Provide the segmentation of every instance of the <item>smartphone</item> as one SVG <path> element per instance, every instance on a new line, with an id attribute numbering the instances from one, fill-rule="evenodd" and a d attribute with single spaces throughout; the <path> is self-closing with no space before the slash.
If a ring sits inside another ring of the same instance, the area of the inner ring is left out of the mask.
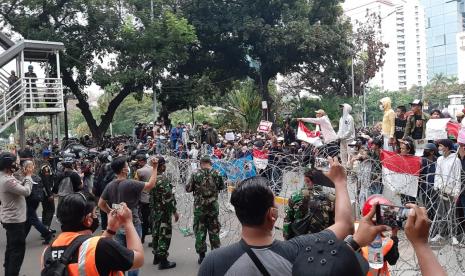
<path id="1" fill-rule="evenodd" d="M 312 176 L 311 179 L 314 184 L 317 185 L 333 188 L 335 188 L 335 186 L 331 179 L 330 179 L 320 170 L 313 168 L 315 169 L 311 169 Z"/>
<path id="2" fill-rule="evenodd" d="M 314 167 L 319 170 L 324 172 L 328 172 L 330 168 L 330 165 L 328 160 L 326 159 L 328 158 L 316 157 Z"/>
<path id="3" fill-rule="evenodd" d="M 378 204 L 376 207 L 376 223 L 379 225 L 386 225 L 392 228 L 396 228 L 403 229 L 404 227 L 404 222 L 407 220 L 410 209 L 406 207 L 389 205 Z"/>
<path id="4" fill-rule="evenodd" d="M 112 205 L 112 209 L 116 210 L 117 211 L 121 210 L 123 207 L 123 205 L 114 203 Z"/>

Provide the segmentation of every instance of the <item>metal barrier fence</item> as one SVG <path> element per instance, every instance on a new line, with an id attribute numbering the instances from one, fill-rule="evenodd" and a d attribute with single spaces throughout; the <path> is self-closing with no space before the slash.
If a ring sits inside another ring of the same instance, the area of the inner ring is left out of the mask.
<path id="1" fill-rule="evenodd" d="M 445 190 L 430 190 L 431 186 L 418 185 L 418 196 L 413 199 L 418 204 L 426 207 L 433 223 L 430 232 L 430 238 L 435 237 L 439 232 L 444 238 L 431 244 L 440 262 L 446 269 L 449 275 L 465 275 L 465 267 L 463 263 L 465 254 L 465 221 L 464 209 L 454 198 L 448 197 Z M 383 186 L 383 194 L 396 204 L 402 204 L 407 199 L 397 191 L 397 184 L 382 181 L 383 177 L 388 178 L 387 174 L 377 170 L 375 166 L 379 161 L 368 159 L 354 163 L 351 167 L 347 168 L 349 193 L 354 206 L 355 216 L 359 216 L 359 210 L 367 196 Z M 167 174 L 175 186 L 178 208 L 181 218 L 177 225 L 178 229 L 186 236 L 192 235 L 193 213 L 193 195 L 185 192 L 185 186 L 191 175 L 200 166 L 197 160 L 180 159 L 175 156 L 168 156 Z M 283 164 L 269 164 L 264 175 L 269 179 L 271 188 L 274 191 L 280 205 L 279 212 L 279 219 L 276 225 L 275 238 L 283 239 L 281 228 L 285 214 L 284 210 L 287 203 L 286 199 L 295 191 L 303 187 L 303 173 L 305 168 L 293 162 Z M 229 202 L 231 188 L 221 192 L 219 196 L 220 207 L 221 237 L 222 245 L 227 245 L 240 239 L 240 225 Z M 395 266 L 390 267 L 391 275 L 420 275 L 416 258 L 413 249 L 401 229 L 398 234 L 400 258 Z M 239 181 L 250 174 L 251 160 L 243 163 L 243 170 L 235 170 L 237 177 L 236 181 L 227 180 L 228 185 L 233 188 Z M 235 160 L 216 160 L 215 163 L 226 167 L 230 166 Z M 285 157 L 292 160 L 302 161 L 302 155 L 289 155 Z M 433 180 L 436 175 L 429 173 L 421 176 L 423 180 L 428 177 Z M 452 175 L 447 181 L 454 181 L 460 185 L 460 179 L 451 179 Z M 332 193 L 332 188 L 325 188 L 325 192 Z M 453 243 L 452 236 L 458 240 L 459 244 Z M 461 177 L 465 175 L 462 170 Z M 461 193 L 465 192 L 460 188 Z M 407 175 L 403 177 L 411 177 Z"/>

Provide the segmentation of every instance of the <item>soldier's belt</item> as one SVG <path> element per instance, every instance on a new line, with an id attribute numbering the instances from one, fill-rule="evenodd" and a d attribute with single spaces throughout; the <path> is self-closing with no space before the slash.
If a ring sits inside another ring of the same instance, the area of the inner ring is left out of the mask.
<path id="1" fill-rule="evenodd" d="M 288 198 L 281 197 L 277 196 L 275 196 L 275 200 L 276 204 L 283 205 L 287 205 L 288 203 Z M 235 188 L 232 186 L 228 186 L 228 192 L 231 193 Z"/>

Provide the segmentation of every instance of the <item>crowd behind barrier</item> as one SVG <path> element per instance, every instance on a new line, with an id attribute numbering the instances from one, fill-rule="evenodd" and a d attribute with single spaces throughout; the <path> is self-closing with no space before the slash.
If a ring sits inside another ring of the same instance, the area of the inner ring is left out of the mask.
<path id="1" fill-rule="evenodd" d="M 226 131 L 223 138 L 215 129 L 205 123 L 198 133 L 188 126 L 178 125 L 169 131 L 161 124 L 137 125 L 133 136 L 106 137 L 99 147 L 94 147 L 89 135 L 79 140 L 64 141 L 60 147 L 56 141 L 38 138 L 28 141 L 26 148 L 20 149 L 10 145 L 6 150 L 13 151 L 22 160 L 34 159 L 37 165 L 35 174 L 42 175 L 45 168 L 57 176 L 65 171 L 68 160 L 72 159 L 72 170 L 78 174 L 83 184 L 81 190 L 98 195 L 99 183 L 105 177 L 103 168 L 115 158 L 126 156 L 129 164 L 128 178 L 134 178 L 138 168 L 138 156 L 145 155 L 148 159 L 163 156 L 166 161 L 166 170 L 163 174 L 173 186 L 179 219 L 173 227 L 185 236 L 194 235 L 194 196 L 186 191 L 186 186 L 201 166 L 200 161 L 203 156 L 210 156 L 213 169 L 223 177 L 227 188 L 220 191 L 218 199 L 221 229 L 219 235 L 222 246 L 233 243 L 240 239 L 241 227 L 230 201 L 231 193 L 241 181 L 254 176 L 262 176 L 266 178 L 275 196 L 279 214 L 274 233 L 275 239 L 283 239 L 290 200 L 305 187 L 305 173 L 313 169 L 328 171 L 328 157 L 340 156 L 339 142 L 313 144 L 296 140 L 296 135 L 287 122 L 280 135 L 258 133 L 254 134 Z M 414 145 L 406 138 L 397 144 L 396 152 L 383 150 L 384 142 L 380 129 L 375 127 L 371 129 L 361 129 L 346 149 L 347 160 L 343 163 L 348 175 L 348 188 L 355 219 L 361 219 L 361 210 L 368 198 L 375 194 L 381 194 L 399 206 L 409 203 L 415 203 L 426 208 L 432 223 L 430 231 L 430 243 L 441 264 L 450 275 L 462 275 L 465 271 L 463 260 L 465 249 L 464 220 L 465 175 L 464 166 L 465 151 L 461 144 L 436 141 L 435 148 L 425 148 L 423 157 L 407 153 L 414 151 Z M 401 229 L 397 234 L 400 259 L 390 269 L 391 275 L 410 275 L 418 273 L 419 269 L 412 247 Z M 445 145 L 458 162 L 444 168 L 448 170 L 437 173 L 439 152 L 438 148 L 444 149 Z M 313 183 L 318 187 L 318 192 L 325 200 L 334 201 L 334 188 Z M 56 192 L 60 184 L 55 179 L 50 183 L 41 183 Z M 99 213 L 103 230 L 106 214 Z M 233 140 L 226 140 L 232 136 L 227 133 L 233 133 Z M 392 232 L 385 232 L 388 237 Z"/>

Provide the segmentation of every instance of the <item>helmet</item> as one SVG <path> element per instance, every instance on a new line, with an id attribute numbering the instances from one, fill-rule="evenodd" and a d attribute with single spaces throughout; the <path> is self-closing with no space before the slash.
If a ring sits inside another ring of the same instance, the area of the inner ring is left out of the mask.
<path id="1" fill-rule="evenodd" d="M 389 205 L 393 205 L 392 202 L 381 195 L 379 194 L 374 194 L 367 198 L 367 199 L 362 209 L 362 216 L 365 216 L 371 211 L 372 207 L 378 203 L 379 204 Z"/>
<path id="2" fill-rule="evenodd" d="M 102 163 L 106 163 L 111 161 L 111 156 L 109 152 L 107 151 L 103 151 L 98 154 L 98 160 Z"/>
<path id="3" fill-rule="evenodd" d="M 65 154 L 63 158 L 62 164 L 73 164 L 75 161 L 74 155 L 72 154 L 68 154 L 70 153 L 66 154 Z"/>

